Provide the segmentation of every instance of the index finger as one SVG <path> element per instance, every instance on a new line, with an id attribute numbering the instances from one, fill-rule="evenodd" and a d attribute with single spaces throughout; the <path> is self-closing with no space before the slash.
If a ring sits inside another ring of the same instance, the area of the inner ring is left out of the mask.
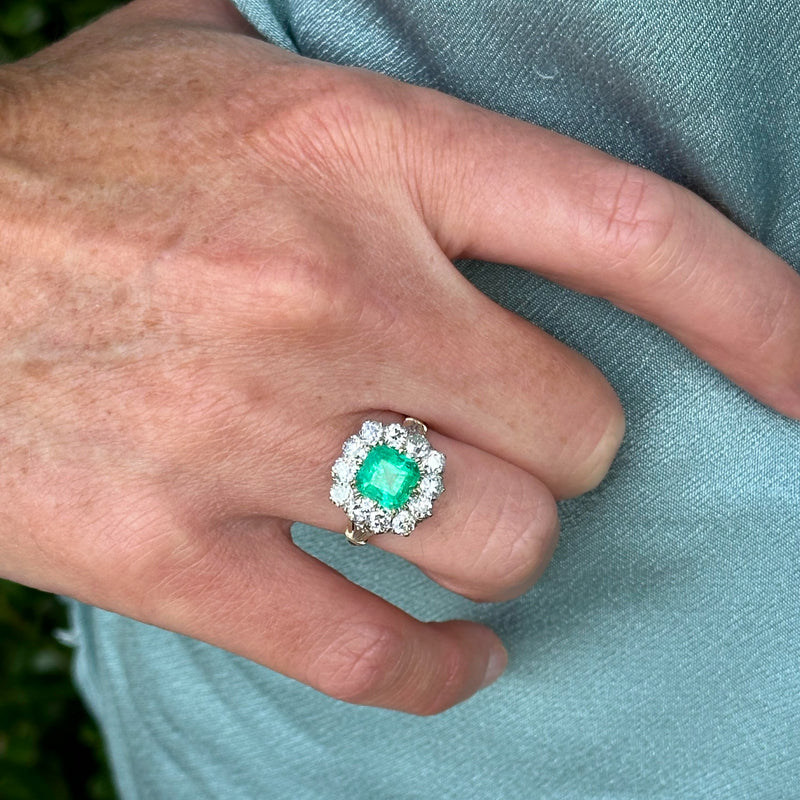
<path id="1" fill-rule="evenodd" d="M 586 294 L 604 297 L 619 307 L 656 323 L 756 397 L 789 416 L 800 417 L 800 276 L 787 264 L 703 200 L 677 184 L 556 133 L 431 92 L 423 99 L 426 143 L 438 153 L 435 172 L 430 171 L 430 159 L 417 159 L 418 197 L 426 220 L 448 257 L 472 257 L 522 266 Z"/>

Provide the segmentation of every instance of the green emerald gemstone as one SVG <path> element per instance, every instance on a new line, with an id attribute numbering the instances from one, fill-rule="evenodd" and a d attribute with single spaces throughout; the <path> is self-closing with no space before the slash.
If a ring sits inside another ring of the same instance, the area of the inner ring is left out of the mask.
<path id="1" fill-rule="evenodd" d="M 421 479 L 418 465 L 413 459 L 386 445 L 378 445 L 373 447 L 365 459 L 355 478 L 356 488 L 364 496 L 373 500 L 387 510 L 394 511 L 404 505 Z"/>

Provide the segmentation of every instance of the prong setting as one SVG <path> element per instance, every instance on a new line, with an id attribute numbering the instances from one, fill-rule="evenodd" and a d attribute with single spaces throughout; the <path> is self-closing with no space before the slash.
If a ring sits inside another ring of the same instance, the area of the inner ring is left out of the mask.
<path id="1" fill-rule="evenodd" d="M 443 474 L 446 462 L 445 455 L 432 448 L 426 436 L 427 426 L 408 417 L 403 424 L 393 423 L 387 425 L 375 420 L 364 421 L 358 434 L 348 438 L 343 445 L 341 455 L 334 463 L 331 471 L 333 482 L 330 492 L 330 500 L 343 510 L 351 522 L 347 538 L 352 544 L 361 544 L 370 536 L 390 532 L 407 537 L 418 523 L 432 514 L 434 501 L 444 492 Z"/>

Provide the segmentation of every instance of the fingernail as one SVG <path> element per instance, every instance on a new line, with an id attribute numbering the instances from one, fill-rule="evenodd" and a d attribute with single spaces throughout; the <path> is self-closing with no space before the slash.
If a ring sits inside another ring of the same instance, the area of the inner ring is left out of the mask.
<path id="1" fill-rule="evenodd" d="M 504 647 L 498 642 L 493 648 L 490 654 L 486 668 L 486 670 L 480 689 L 485 688 L 495 682 L 505 670 L 508 662 L 508 654 Z"/>

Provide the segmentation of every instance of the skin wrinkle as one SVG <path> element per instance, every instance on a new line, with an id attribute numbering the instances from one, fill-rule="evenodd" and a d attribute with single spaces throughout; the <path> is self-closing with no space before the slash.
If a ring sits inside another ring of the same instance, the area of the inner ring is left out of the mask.
<path id="1" fill-rule="evenodd" d="M 605 232 L 605 238 L 615 240 L 619 238 L 617 230 L 631 228 L 634 232 L 642 219 L 641 215 L 646 193 L 645 174 L 633 167 L 626 165 L 621 168 L 622 176 L 612 191 L 613 195 L 609 210 L 604 207 L 609 196 L 607 187 L 607 181 L 598 181 L 595 188 L 603 185 L 603 194 L 601 194 L 601 216 L 607 220 Z"/>
<path id="2" fill-rule="evenodd" d="M 431 234 L 445 255 L 451 260 L 472 257 L 473 244 L 468 237 L 454 235 L 453 227 L 446 222 L 451 218 L 469 220 L 472 215 L 483 212 L 472 204 L 471 193 L 468 189 L 475 175 L 479 173 L 476 153 L 460 145 L 463 120 L 439 113 L 430 116 L 434 119 L 441 118 L 441 124 L 428 131 L 428 137 L 421 138 L 408 135 L 406 150 L 416 181 L 410 184 L 415 205 Z M 422 124 L 427 111 L 431 111 L 439 98 L 439 94 L 423 90 L 415 121 L 425 130 L 427 126 Z M 443 151 L 451 153 L 453 168 L 446 170 L 441 169 L 440 155 Z M 431 192 L 429 186 L 437 186 L 437 191 Z M 466 224 L 465 229 L 470 232 L 471 226 Z"/>
<path id="3" fill-rule="evenodd" d="M 527 587 L 531 584 L 530 570 L 525 565 L 543 562 L 542 550 L 551 551 L 554 544 L 552 523 L 542 524 L 543 501 L 537 502 L 531 510 L 531 489 L 521 481 L 512 482 L 506 481 L 499 485 L 496 481 L 492 484 L 480 483 L 481 492 L 470 498 L 471 509 L 462 527 L 466 529 L 476 527 L 485 533 L 482 547 L 474 553 L 472 562 L 460 575 L 447 575 L 447 583 L 450 588 L 478 602 L 497 602 L 517 596 L 521 585 Z M 493 509 L 493 516 L 486 518 L 486 508 Z M 520 526 L 521 519 L 527 522 Z"/>
<path id="4" fill-rule="evenodd" d="M 473 518 L 477 517 L 477 526 L 486 533 L 484 546 L 474 554 L 469 569 L 471 573 L 466 582 L 461 578 L 451 576 L 450 581 L 451 585 L 459 586 L 462 592 L 476 600 L 488 601 L 503 595 L 508 571 L 508 565 L 512 563 L 517 546 L 517 535 L 512 538 L 510 548 L 505 543 L 498 548 L 498 537 L 494 536 L 496 530 L 511 521 L 516 534 L 518 516 L 512 489 L 505 481 L 499 489 L 496 482 L 491 487 L 484 484 L 482 493 L 472 499 L 472 510 L 467 516 L 463 527 L 468 528 L 474 525 Z M 494 513 L 492 517 L 486 518 L 486 508 L 492 509 Z M 488 503 L 486 495 L 490 490 L 491 494 Z M 529 564 L 527 559 L 519 563 Z"/>
<path id="5" fill-rule="evenodd" d="M 648 292 L 657 291 L 663 270 L 655 270 L 658 263 L 669 270 L 665 274 L 666 279 L 673 277 L 673 268 L 681 263 L 663 256 L 665 249 L 677 246 L 681 239 L 677 234 L 674 192 L 670 185 L 656 180 L 652 174 L 631 165 L 599 167 L 591 185 L 592 194 L 585 213 L 586 239 L 600 255 L 603 275 L 598 275 L 597 283 L 608 279 L 609 273 L 613 278 L 612 291 L 622 297 L 643 287 L 647 288 L 646 298 L 653 296 Z"/>
<path id="6" fill-rule="evenodd" d="M 438 692 L 425 708 L 420 712 L 424 715 L 431 715 L 437 713 L 451 704 L 450 698 L 459 694 L 460 689 L 464 682 L 464 677 L 465 666 L 463 657 L 455 648 L 448 648 L 445 652 L 445 660 L 440 672 L 444 677 L 439 679 L 439 685 Z"/>
<path id="7" fill-rule="evenodd" d="M 771 296 L 768 302 L 762 303 L 745 295 L 737 294 L 738 304 L 744 309 L 742 313 L 747 316 L 756 316 L 762 323 L 748 346 L 757 354 L 768 353 L 775 342 L 783 335 L 787 319 L 791 320 L 796 317 L 794 299 L 785 288 L 780 293 L 777 302 Z M 731 287 L 731 293 L 737 292 L 735 287 Z"/>
<path id="8" fill-rule="evenodd" d="M 354 620 L 337 635 L 331 636 L 329 644 L 321 649 L 315 648 L 308 665 L 308 674 L 331 696 L 350 702 L 359 702 L 377 695 L 389 684 L 405 649 L 395 629 Z"/>

